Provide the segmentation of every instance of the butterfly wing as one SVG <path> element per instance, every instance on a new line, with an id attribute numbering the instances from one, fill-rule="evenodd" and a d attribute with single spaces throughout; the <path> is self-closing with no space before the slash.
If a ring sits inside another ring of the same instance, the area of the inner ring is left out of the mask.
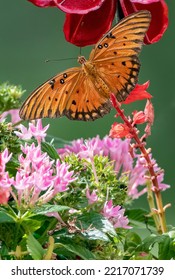
<path id="1" fill-rule="evenodd" d="M 20 116 L 22 119 L 29 120 L 50 117 L 48 118 L 60 117 L 64 115 L 73 120 L 82 120 L 86 121 L 90 120 L 94 120 L 108 113 L 111 109 L 111 105 L 108 99 L 101 97 L 91 81 L 87 76 L 81 66 L 76 68 L 72 68 L 55 76 L 37 88 L 27 99 L 22 106 L 20 110 Z"/>
<path id="2" fill-rule="evenodd" d="M 142 46 L 146 31 L 147 31 L 150 23 L 151 17 L 150 12 L 146 11 L 140 11 L 129 16 L 123 19 L 106 34 L 102 38 L 95 46 L 90 55 L 89 60 L 93 62 L 100 76 L 108 86 L 112 92 L 116 94 L 117 99 L 121 102 L 121 101 L 125 100 L 130 91 L 134 88 L 137 82 L 140 65 L 138 57 Z"/>

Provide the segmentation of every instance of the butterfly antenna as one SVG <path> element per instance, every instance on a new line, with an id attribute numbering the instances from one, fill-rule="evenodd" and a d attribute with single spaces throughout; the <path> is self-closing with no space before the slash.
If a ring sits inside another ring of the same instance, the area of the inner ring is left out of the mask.
<path id="1" fill-rule="evenodd" d="M 44 61 L 46 62 L 53 62 L 62 61 L 69 60 L 73 60 L 77 59 L 77 57 L 75 58 L 69 58 L 55 59 L 48 59 Z"/>
<path id="2" fill-rule="evenodd" d="M 80 46 L 80 56 L 82 56 L 82 48 Z"/>

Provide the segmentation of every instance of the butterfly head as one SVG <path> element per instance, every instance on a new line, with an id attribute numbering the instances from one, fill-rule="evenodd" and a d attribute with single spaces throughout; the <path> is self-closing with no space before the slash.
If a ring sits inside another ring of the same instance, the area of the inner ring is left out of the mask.
<path id="1" fill-rule="evenodd" d="M 78 63 L 82 64 L 82 65 L 86 63 L 87 60 L 86 59 L 84 56 L 79 56 L 78 59 Z"/>

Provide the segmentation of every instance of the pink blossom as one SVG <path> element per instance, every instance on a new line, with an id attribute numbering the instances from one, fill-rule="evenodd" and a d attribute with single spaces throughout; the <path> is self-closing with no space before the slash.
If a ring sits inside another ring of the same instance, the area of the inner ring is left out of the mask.
<path id="1" fill-rule="evenodd" d="M 10 191 L 8 189 L 2 188 L 0 186 L 0 204 L 7 204 L 10 194 Z"/>
<path id="2" fill-rule="evenodd" d="M 13 178 L 10 178 L 9 173 L 7 172 L 5 172 L 6 167 L 6 163 L 9 162 L 10 158 L 11 158 L 12 154 L 9 154 L 7 147 L 3 152 L 0 153 L 0 187 L 1 193 L 3 196 L 3 191 L 6 195 L 7 193 L 6 189 L 10 188 L 13 183 Z"/>
<path id="3" fill-rule="evenodd" d="M 14 131 L 14 132 L 19 138 L 24 140 L 28 140 L 32 138 L 32 134 L 29 128 L 28 130 L 24 125 L 20 124 L 18 127 L 21 132 L 17 131 Z"/>
<path id="4" fill-rule="evenodd" d="M 93 190 L 90 194 L 90 191 L 88 187 L 86 190 L 86 196 L 88 200 L 88 203 L 91 204 L 92 204 L 98 201 L 98 197 L 96 193 L 97 191 L 98 190 Z"/>
<path id="5" fill-rule="evenodd" d="M 54 178 L 53 177 L 54 185 L 54 193 L 67 191 L 69 183 L 70 183 L 76 180 L 75 176 L 74 178 L 72 177 L 74 172 L 73 171 L 69 171 L 70 165 L 67 164 L 63 162 L 64 163 L 60 163 L 59 159 L 58 161 L 57 159 L 56 166 L 56 174 Z"/>
<path id="6" fill-rule="evenodd" d="M 10 188 L 13 183 L 14 183 L 14 179 L 12 177 L 11 179 L 8 172 L 3 172 L 5 173 L 1 173 L 0 176 L 0 188 L 4 188 L 2 189 L 6 188 L 6 189 Z"/>
<path id="7" fill-rule="evenodd" d="M 36 121 L 36 125 L 32 124 L 34 123 L 29 123 L 29 128 L 32 135 L 33 136 L 37 139 L 37 140 L 39 144 L 42 140 L 43 142 L 46 136 L 46 132 L 49 127 L 49 123 L 47 126 L 43 127 L 42 125 L 42 121 L 43 120 L 39 119 Z"/>
<path id="8" fill-rule="evenodd" d="M 113 206 L 112 200 L 107 201 L 109 202 L 105 202 L 105 204 L 102 213 L 105 217 L 109 219 L 109 221 L 113 224 L 115 228 L 122 228 L 129 229 L 132 227 L 128 226 L 129 221 L 127 217 L 125 216 L 124 215 L 125 209 L 122 209 L 121 206 Z"/>
<path id="9" fill-rule="evenodd" d="M 5 119 L 9 114 L 11 118 L 11 122 L 14 124 L 20 121 L 21 119 L 19 116 L 19 109 L 12 109 L 10 110 L 5 112 L 1 114 L 0 119 L 1 121 Z"/>
<path id="10" fill-rule="evenodd" d="M 43 128 L 41 119 L 39 119 L 36 121 L 36 125 L 33 123 L 29 123 L 29 128 L 27 129 L 26 127 L 21 124 L 19 126 L 19 130 L 22 132 L 16 131 L 15 130 L 15 134 L 20 138 L 24 140 L 27 140 L 32 138 L 32 136 L 39 142 L 37 143 L 41 143 L 42 140 L 43 142 L 46 136 L 46 132 L 49 127 L 49 124 Z"/>
<path id="11" fill-rule="evenodd" d="M 13 153 L 9 154 L 7 147 L 1 154 L 0 152 L 0 175 L 2 171 L 2 174 L 5 170 L 6 163 L 9 161 L 12 155 L 12 154 Z"/>

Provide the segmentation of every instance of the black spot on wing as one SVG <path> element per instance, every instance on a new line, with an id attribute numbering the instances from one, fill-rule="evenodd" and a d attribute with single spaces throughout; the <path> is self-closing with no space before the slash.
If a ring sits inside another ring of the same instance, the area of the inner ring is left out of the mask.
<path id="1" fill-rule="evenodd" d="M 54 89 L 55 81 L 55 79 L 53 79 L 48 82 L 51 87 L 52 91 Z"/>

